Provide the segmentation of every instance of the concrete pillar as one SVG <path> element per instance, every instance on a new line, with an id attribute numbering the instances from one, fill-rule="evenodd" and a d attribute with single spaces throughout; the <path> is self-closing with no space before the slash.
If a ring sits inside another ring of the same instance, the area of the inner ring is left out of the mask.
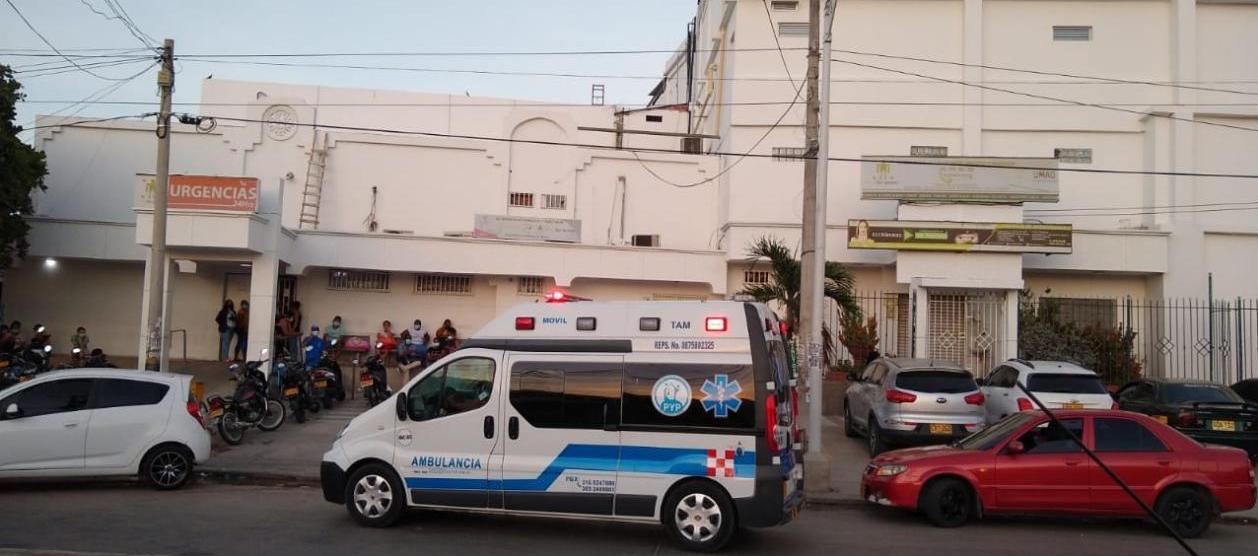
<path id="1" fill-rule="evenodd" d="M 274 330 L 276 311 L 276 296 L 278 280 L 279 260 L 275 251 L 257 254 L 251 261 L 250 286 L 250 313 L 246 359 L 253 360 L 261 358 L 261 350 L 265 348 L 273 350 Z M 265 371 L 269 373 L 269 363 L 264 366 Z"/>
<path id="2" fill-rule="evenodd" d="M 929 332 L 929 300 L 928 289 L 920 284 L 920 279 L 913 279 L 910 283 L 910 309 L 913 313 L 912 328 L 911 333 L 913 340 L 912 356 L 919 358 L 927 358 L 929 354 L 928 344 Z"/>
<path id="3" fill-rule="evenodd" d="M 963 77 L 966 82 L 978 83 L 983 81 L 983 69 L 977 66 L 984 63 L 983 48 L 983 0 L 963 0 L 963 56 L 965 64 L 972 64 L 963 68 Z M 976 87 L 962 87 L 963 101 L 967 104 L 963 107 L 962 144 L 962 154 L 966 156 L 982 156 L 982 135 L 984 90 Z"/>
<path id="4" fill-rule="evenodd" d="M 1018 357 L 1018 329 L 1019 323 L 1018 312 L 1020 300 L 1020 290 L 1006 290 L 1005 295 L 1005 314 L 1003 335 L 1004 337 L 1003 353 L 1000 360 L 1003 360 Z M 986 372 L 986 368 L 982 371 Z"/>

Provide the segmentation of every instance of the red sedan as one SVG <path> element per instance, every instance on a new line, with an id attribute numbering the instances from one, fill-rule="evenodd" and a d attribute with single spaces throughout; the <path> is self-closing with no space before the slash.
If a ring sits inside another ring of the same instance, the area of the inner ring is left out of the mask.
<path id="1" fill-rule="evenodd" d="M 1042 512 L 1143 517 L 1143 510 L 1071 440 L 1065 429 L 1070 429 L 1136 492 L 1185 538 L 1201 535 L 1218 513 L 1250 509 L 1255 503 L 1254 468 L 1245 452 L 1232 447 L 1204 446 L 1148 416 L 1118 410 L 1055 411 L 1062 425 L 1054 425 L 1042 411 L 1018 413 L 952 445 L 898 450 L 878 456 L 864 469 L 861 497 L 872 503 L 922 511 L 936 526 L 955 527 L 983 514 L 1000 512 L 1031 513 Z"/>

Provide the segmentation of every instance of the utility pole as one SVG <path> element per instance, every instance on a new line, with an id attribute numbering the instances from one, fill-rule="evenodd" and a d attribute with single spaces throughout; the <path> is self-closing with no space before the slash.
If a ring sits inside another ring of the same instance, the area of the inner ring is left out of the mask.
<path id="1" fill-rule="evenodd" d="M 169 324 L 165 320 L 165 293 L 169 267 L 166 256 L 167 200 L 169 187 L 170 127 L 172 96 L 174 83 L 173 40 L 165 38 L 161 55 L 161 66 L 157 79 L 161 96 L 159 113 L 156 128 L 158 143 L 153 201 L 152 232 L 148 277 L 146 325 L 148 329 L 142 332 L 146 335 L 147 348 L 142 355 L 146 364 L 149 357 L 156 355 L 159 369 L 163 372 L 169 372 L 169 357 L 165 335 Z"/>
<path id="2" fill-rule="evenodd" d="M 833 0 L 826 0 L 823 14 L 819 14 L 819 0 L 810 0 L 810 98 L 809 114 L 813 119 L 813 156 L 809 158 L 813 164 L 812 187 L 805 189 L 804 221 L 801 242 L 805 256 L 801 262 L 801 314 L 808 315 L 807 322 L 801 325 L 806 344 L 807 378 L 809 396 L 807 429 L 809 433 L 808 450 L 804 456 L 806 492 L 825 492 L 830 490 L 830 463 L 822 444 L 822 396 L 823 338 L 822 333 L 826 251 L 828 178 L 831 30 L 835 7 Z M 818 64 L 816 40 L 821 38 L 822 50 Z"/>

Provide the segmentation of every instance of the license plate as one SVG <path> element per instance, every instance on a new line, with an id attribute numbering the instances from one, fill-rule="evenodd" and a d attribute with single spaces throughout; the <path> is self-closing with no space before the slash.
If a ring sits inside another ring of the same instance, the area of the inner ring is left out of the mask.
<path id="1" fill-rule="evenodd" d="M 298 389 L 294 387 L 295 388 L 288 388 L 284 390 L 284 395 L 287 397 L 296 397 L 298 394 Z"/>
<path id="2" fill-rule="evenodd" d="M 1168 416 L 1164 415 L 1155 415 L 1154 418 L 1159 422 L 1163 424 L 1167 424 L 1169 420 Z"/>
<path id="3" fill-rule="evenodd" d="M 1062 408 L 1068 410 L 1084 409 L 1084 404 L 1077 402 L 1066 403 L 1062 404 Z"/>
<path id="4" fill-rule="evenodd" d="M 10 361 L 6 360 L 0 360 L 0 368 L 6 368 L 10 365 Z"/>
<path id="5" fill-rule="evenodd" d="M 1236 426 L 1235 421 L 1219 420 L 1212 420 L 1210 429 L 1216 431 L 1235 432 L 1236 430 Z"/>
<path id="6" fill-rule="evenodd" d="M 362 387 L 367 388 L 373 386 L 374 382 L 372 379 L 362 379 L 360 383 Z"/>
<path id="7" fill-rule="evenodd" d="M 929 430 L 931 434 L 942 435 L 947 435 L 952 434 L 953 430 L 953 426 L 950 424 L 929 424 Z"/>
<path id="8" fill-rule="evenodd" d="M 215 418 L 218 418 L 222 416 L 224 412 L 222 409 L 213 409 L 215 410 L 211 410 L 209 415 L 211 419 Z"/>
<path id="9" fill-rule="evenodd" d="M 19 377 L 18 382 L 25 382 L 31 379 L 30 378 L 29 376 L 21 376 L 23 377 Z"/>
<path id="10" fill-rule="evenodd" d="M 314 386 L 317 388 L 326 388 L 327 384 L 327 380 L 320 380 L 314 382 Z"/>

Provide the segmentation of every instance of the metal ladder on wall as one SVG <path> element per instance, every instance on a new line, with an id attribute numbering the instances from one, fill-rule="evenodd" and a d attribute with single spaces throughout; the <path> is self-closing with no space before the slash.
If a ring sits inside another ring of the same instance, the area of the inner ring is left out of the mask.
<path id="1" fill-rule="evenodd" d="M 299 229 L 317 229 L 319 222 L 319 214 L 323 184 L 326 167 L 327 152 L 326 145 L 326 132 L 323 133 L 323 141 L 320 143 L 320 134 L 317 130 L 314 135 L 307 171 L 302 200 L 299 223 Z"/>

